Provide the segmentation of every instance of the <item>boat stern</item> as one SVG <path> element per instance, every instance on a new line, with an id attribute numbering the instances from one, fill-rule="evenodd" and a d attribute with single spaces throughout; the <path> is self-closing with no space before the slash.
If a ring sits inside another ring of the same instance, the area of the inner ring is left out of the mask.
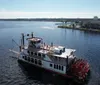
<path id="1" fill-rule="evenodd" d="M 80 59 L 78 59 L 78 60 L 74 62 L 71 66 L 70 70 L 71 74 L 72 75 L 74 79 L 76 79 L 80 81 L 85 81 L 86 78 L 90 70 L 90 68 L 89 64 L 86 60 Z"/>

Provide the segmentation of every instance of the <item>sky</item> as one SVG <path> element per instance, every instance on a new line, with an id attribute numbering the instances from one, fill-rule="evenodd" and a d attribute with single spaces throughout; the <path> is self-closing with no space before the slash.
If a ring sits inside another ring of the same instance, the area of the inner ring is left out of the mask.
<path id="1" fill-rule="evenodd" d="M 97 16 L 100 17 L 100 0 L 0 0 L 0 18 L 93 18 L 93 16 Z"/>

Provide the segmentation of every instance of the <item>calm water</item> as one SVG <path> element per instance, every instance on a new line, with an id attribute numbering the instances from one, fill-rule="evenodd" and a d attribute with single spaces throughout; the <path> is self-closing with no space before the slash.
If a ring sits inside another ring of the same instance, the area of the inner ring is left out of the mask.
<path id="1" fill-rule="evenodd" d="M 47 85 L 45 84 L 54 85 L 70 85 L 67 83 L 69 82 L 62 79 L 53 77 L 51 78 L 50 79 L 51 75 L 47 73 L 43 73 L 39 74 L 38 72 L 34 72 L 33 75 L 30 74 L 26 71 L 20 66 L 15 58 L 10 57 L 11 55 L 15 55 L 7 51 L 10 49 L 8 48 L 13 48 L 12 39 L 15 39 L 17 43 L 20 43 L 20 34 L 22 33 L 26 33 L 34 32 L 34 35 L 42 37 L 46 43 L 50 44 L 52 42 L 57 45 L 62 45 L 69 48 L 74 48 L 77 50 L 76 53 L 77 56 L 82 58 L 87 59 L 91 66 L 91 77 L 88 83 L 88 85 L 100 85 L 100 34 L 84 32 L 83 31 L 68 29 L 61 29 L 56 27 L 55 22 L 36 22 L 32 21 L 30 22 L 18 21 L 12 22 L 14 21 L 0 21 L 0 85 Z M 15 46 L 15 50 L 17 47 L 18 46 Z"/>

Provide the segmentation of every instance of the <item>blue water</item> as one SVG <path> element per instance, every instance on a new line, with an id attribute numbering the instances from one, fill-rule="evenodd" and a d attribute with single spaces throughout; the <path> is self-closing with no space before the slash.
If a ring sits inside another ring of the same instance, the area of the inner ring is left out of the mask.
<path id="1" fill-rule="evenodd" d="M 21 33 L 26 33 L 34 32 L 34 35 L 42 37 L 46 43 L 50 44 L 52 42 L 56 45 L 62 45 L 68 48 L 72 48 L 76 49 L 76 55 L 80 58 L 86 59 L 89 63 L 91 67 L 91 77 L 87 85 L 99 85 L 100 83 L 100 34 L 88 32 L 81 31 L 77 30 L 67 29 L 63 29 L 57 28 L 56 22 L 44 22 L 26 21 L 0 21 L 0 85 L 47 85 L 45 84 L 53 85 L 68 85 L 70 84 L 66 84 L 65 81 L 58 79 L 58 80 L 54 78 L 55 79 L 51 78 L 49 81 L 49 78 L 48 78 L 48 82 L 47 79 L 48 76 L 46 74 L 38 75 L 37 77 L 39 78 L 31 78 L 30 79 L 31 75 L 27 75 L 27 72 L 22 69 L 19 65 L 16 59 L 11 57 L 11 55 L 15 55 L 7 51 L 11 48 L 13 48 L 12 39 L 14 39 L 19 45 L 20 43 Z M 17 49 L 17 47 L 15 44 L 15 49 Z M 61 84 L 56 82 L 61 82 Z M 33 75 L 35 76 L 37 75 Z M 41 79 L 40 77 L 41 75 Z"/>

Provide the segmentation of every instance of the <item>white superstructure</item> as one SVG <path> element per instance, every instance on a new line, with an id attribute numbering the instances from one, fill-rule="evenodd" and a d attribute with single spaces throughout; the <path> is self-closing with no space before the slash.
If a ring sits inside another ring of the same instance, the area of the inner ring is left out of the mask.
<path id="1" fill-rule="evenodd" d="M 26 48 L 24 44 L 23 44 L 24 42 L 22 38 L 22 41 L 21 52 L 19 58 L 19 60 L 21 60 L 28 63 L 32 64 L 39 67 L 44 68 L 51 71 L 57 72 L 62 74 L 66 74 L 66 72 L 68 69 L 70 64 L 74 61 L 75 57 L 73 53 L 76 51 L 73 49 L 69 49 L 62 46 L 54 46 L 53 43 L 50 45 L 46 45 L 41 38 L 35 37 L 32 36 L 31 38 L 27 38 L 28 42 L 28 46 Z M 24 37 L 22 36 L 23 39 Z"/>

